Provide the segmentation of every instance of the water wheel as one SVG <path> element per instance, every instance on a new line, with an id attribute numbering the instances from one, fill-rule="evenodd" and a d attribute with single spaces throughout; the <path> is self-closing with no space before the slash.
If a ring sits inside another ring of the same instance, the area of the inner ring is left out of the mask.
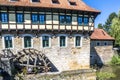
<path id="1" fill-rule="evenodd" d="M 34 72 L 38 71 L 36 72 L 41 72 L 41 73 L 50 71 L 51 66 L 50 68 L 50 62 L 46 56 L 45 55 L 45 54 L 40 51 L 39 51 L 35 49 L 24 49 L 20 51 L 19 50 L 18 54 L 14 55 L 16 56 L 14 59 L 15 65 L 19 67 L 24 68 L 22 67 L 26 68 L 28 73 Z"/>

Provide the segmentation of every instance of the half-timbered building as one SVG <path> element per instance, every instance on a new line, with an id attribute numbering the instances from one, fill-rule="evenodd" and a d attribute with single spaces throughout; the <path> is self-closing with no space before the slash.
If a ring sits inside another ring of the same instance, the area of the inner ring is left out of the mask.
<path id="1" fill-rule="evenodd" d="M 38 61 L 37 58 L 31 59 L 29 54 L 35 54 L 30 49 L 35 50 L 39 52 L 42 52 L 49 60 L 51 64 L 51 67 L 55 67 L 52 70 L 56 69 L 58 72 L 70 70 L 85 69 L 89 69 L 90 67 L 90 40 L 89 36 L 94 29 L 94 23 L 95 19 L 100 12 L 100 11 L 94 9 L 85 4 L 82 0 L 0 0 L 0 37 L 1 35 L 0 42 L 0 52 L 1 54 L 5 54 L 4 50 L 9 49 L 14 55 L 18 55 L 26 53 L 28 53 L 29 57 L 25 58 L 28 61 L 24 64 L 19 64 L 25 67 L 28 63 L 27 68 L 31 66 L 32 66 L 32 63 L 29 63 L 33 61 L 34 63 L 33 65 L 36 65 Z M 10 55 L 9 54 L 8 51 L 6 54 Z M 21 61 L 20 63 L 25 63 Z M 28 52 L 26 51 L 24 50 L 28 50 Z M 22 51 L 21 53 L 19 52 Z M 20 58 L 15 58 L 18 59 Z"/>

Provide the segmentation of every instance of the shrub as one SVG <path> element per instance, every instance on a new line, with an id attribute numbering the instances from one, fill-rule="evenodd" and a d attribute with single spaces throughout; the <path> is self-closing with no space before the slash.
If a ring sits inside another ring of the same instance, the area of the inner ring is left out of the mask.
<path id="1" fill-rule="evenodd" d="M 97 74 L 97 80 L 106 80 L 111 78 L 115 78 L 117 76 L 113 73 L 105 72 L 97 72 L 96 76 Z"/>
<path id="2" fill-rule="evenodd" d="M 120 56 L 116 55 L 117 56 L 113 56 L 111 61 L 110 64 L 113 65 L 120 65 Z"/>

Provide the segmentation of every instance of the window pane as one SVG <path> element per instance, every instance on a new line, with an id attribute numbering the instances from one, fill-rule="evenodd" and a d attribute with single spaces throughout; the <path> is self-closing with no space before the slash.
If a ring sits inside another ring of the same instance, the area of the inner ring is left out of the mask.
<path id="1" fill-rule="evenodd" d="M 37 23 L 38 21 L 38 15 L 36 14 L 32 14 L 32 23 Z"/>
<path id="2" fill-rule="evenodd" d="M 81 38 L 80 36 L 76 36 L 76 37 L 75 41 L 76 39 L 75 43 L 75 46 L 80 46 Z"/>
<path id="3" fill-rule="evenodd" d="M 6 36 L 5 38 L 4 36 L 5 48 L 12 48 L 12 37 L 10 36 Z"/>
<path id="4" fill-rule="evenodd" d="M 59 4 L 59 1 L 57 0 L 52 0 L 52 3 L 57 4 Z"/>
<path id="5" fill-rule="evenodd" d="M 84 25 L 88 25 L 89 21 L 87 17 L 85 17 L 84 20 Z"/>
<path id="6" fill-rule="evenodd" d="M 67 24 L 71 24 L 71 16 L 66 16 L 66 22 Z"/>
<path id="7" fill-rule="evenodd" d="M 60 36 L 60 47 L 65 47 L 66 45 L 65 40 L 66 42 L 66 37 L 64 36 Z"/>
<path id="8" fill-rule="evenodd" d="M 8 14 L 6 13 L 1 13 L 1 22 L 6 23 L 8 22 Z"/>
<path id="9" fill-rule="evenodd" d="M 60 16 L 60 24 L 64 24 L 65 22 L 65 16 L 61 15 Z"/>
<path id="10" fill-rule="evenodd" d="M 82 25 L 82 17 L 78 17 L 78 25 Z"/>
<path id="11" fill-rule="evenodd" d="M 39 18 L 40 24 L 45 24 L 45 15 L 41 14 L 40 13 Z"/>
<path id="12" fill-rule="evenodd" d="M 32 2 L 40 2 L 40 0 L 32 0 Z"/>
<path id="13" fill-rule="evenodd" d="M 23 14 L 21 13 L 17 13 L 16 16 L 17 23 L 22 23 L 23 21 Z"/>
<path id="14" fill-rule="evenodd" d="M 49 47 L 49 36 L 43 36 L 42 39 L 43 44 L 42 42 L 43 45 L 41 46 L 45 47 Z"/>
<path id="15" fill-rule="evenodd" d="M 24 39 L 24 46 L 25 48 L 29 48 L 32 47 L 31 44 L 31 37 L 29 36 L 25 36 Z"/>

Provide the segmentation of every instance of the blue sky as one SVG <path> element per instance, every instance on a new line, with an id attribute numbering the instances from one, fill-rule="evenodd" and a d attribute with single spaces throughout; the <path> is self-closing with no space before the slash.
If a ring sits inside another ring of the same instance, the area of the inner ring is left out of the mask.
<path id="1" fill-rule="evenodd" d="M 110 13 L 114 12 L 118 13 L 119 10 L 120 12 L 120 0 L 83 0 L 86 4 L 96 9 L 101 11 L 101 14 L 96 18 L 95 22 L 95 26 L 96 28 L 99 23 L 103 23 L 104 24 Z"/>

